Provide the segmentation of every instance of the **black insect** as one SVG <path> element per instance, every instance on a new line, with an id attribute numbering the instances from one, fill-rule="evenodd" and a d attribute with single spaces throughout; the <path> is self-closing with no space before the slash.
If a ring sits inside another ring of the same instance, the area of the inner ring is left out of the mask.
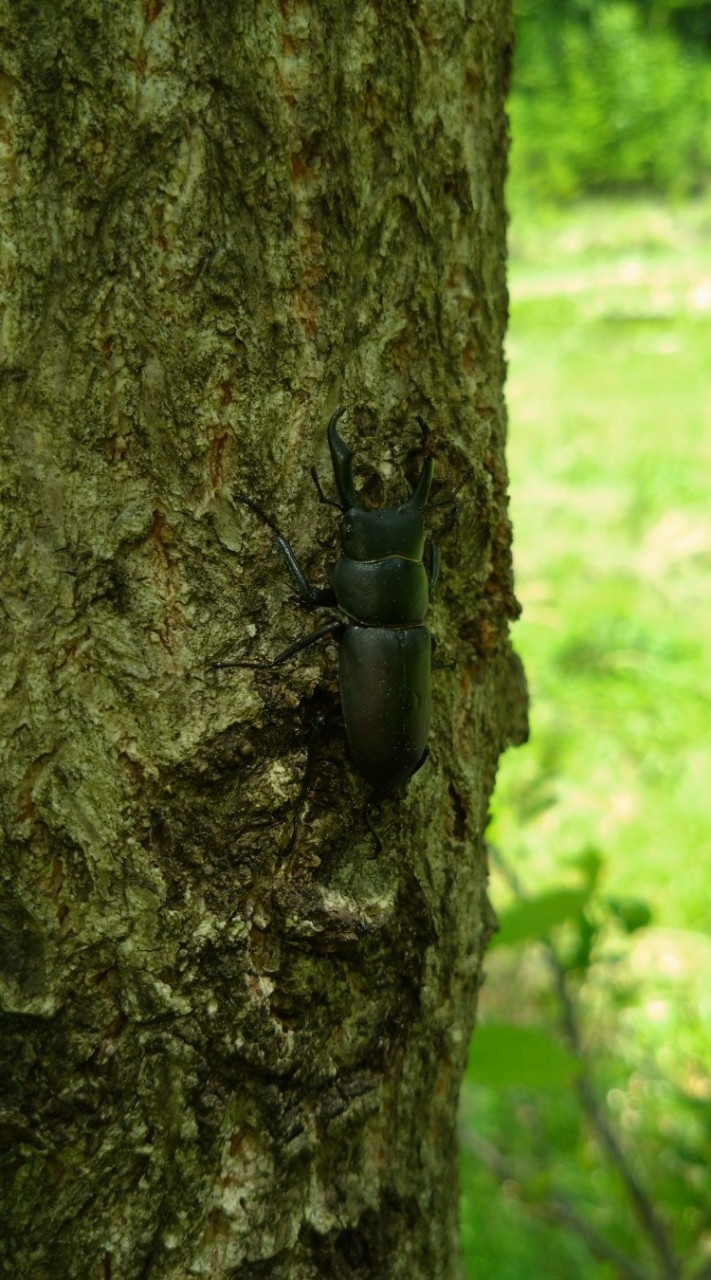
<path id="1" fill-rule="evenodd" d="M 303 603 L 309 607 L 337 607 L 340 613 L 266 663 L 224 662 L 214 666 L 273 668 L 328 636 L 339 638 L 339 687 L 342 716 L 352 765 L 380 795 L 405 783 L 426 762 L 430 721 L 433 638 L 424 623 L 429 601 L 438 578 L 440 558 L 437 538 L 450 529 L 456 516 L 455 497 L 472 473 L 470 469 L 448 498 L 429 506 L 450 506 L 452 510 L 442 526 L 426 539 L 425 518 L 433 475 L 433 459 L 427 456 L 411 496 L 397 508 L 368 509 L 358 498 L 352 477 L 352 454 L 335 427 L 346 408 L 341 406 L 329 421 L 327 432 L 339 502 L 333 504 L 343 512 L 340 524 L 341 554 L 334 569 L 331 587 L 320 589 L 310 585 L 290 545 L 272 521 L 245 494 L 233 495 L 248 506 L 270 527 Z M 319 738 L 325 717 L 320 717 L 310 736 L 306 772 L 294 820 L 294 830 L 287 852 L 294 847 L 299 816 L 311 787 Z M 426 541 L 429 545 L 428 566 L 424 561 Z M 424 437 L 428 427 L 418 418 Z"/>

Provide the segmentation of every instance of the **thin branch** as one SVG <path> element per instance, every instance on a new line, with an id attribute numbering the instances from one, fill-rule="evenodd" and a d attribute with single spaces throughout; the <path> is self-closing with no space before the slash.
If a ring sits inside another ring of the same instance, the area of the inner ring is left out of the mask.
<path id="1" fill-rule="evenodd" d="M 652 1276 L 625 1253 L 609 1242 L 581 1216 L 564 1193 L 553 1187 L 547 1200 L 541 1202 L 525 1201 L 527 1209 L 545 1220 L 564 1225 L 580 1237 L 596 1258 L 614 1263 L 622 1275 L 632 1280 L 655 1280 Z M 514 1167 L 508 1163 L 502 1153 L 491 1144 L 471 1133 L 465 1133 L 462 1141 L 485 1165 L 500 1182 L 512 1180 L 520 1184 L 522 1180 Z"/>
<path id="2" fill-rule="evenodd" d="M 581 1064 L 581 1074 L 575 1083 L 582 1107 L 607 1156 L 618 1172 L 637 1218 L 648 1237 L 661 1263 L 664 1280 L 678 1280 L 681 1273 L 680 1264 L 674 1255 L 665 1225 L 657 1212 L 651 1199 L 634 1172 L 612 1128 L 599 1103 L 589 1076 L 575 1007 L 566 979 L 565 972 L 552 945 L 545 942 L 545 950 L 562 1008 L 562 1024 L 569 1044 Z"/>
<path id="3" fill-rule="evenodd" d="M 661 1264 L 661 1280 L 680 1280 L 681 1264 L 674 1254 L 665 1224 L 657 1212 L 653 1202 L 633 1171 L 617 1137 L 600 1107 L 590 1075 L 590 1064 L 583 1045 L 576 1006 L 568 984 L 566 972 L 552 943 L 547 939 L 542 943 L 560 1003 L 562 1031 L 581 1067 L 576 1086 L 582 1107 L 596 1136 L 611 1162 L 618 1172 L 633 1209 Z M 515 872 L 507 865 L 499 850 L 489 845 L 493 860 L 516 896 L 525 901 L 526 895 Z"/>

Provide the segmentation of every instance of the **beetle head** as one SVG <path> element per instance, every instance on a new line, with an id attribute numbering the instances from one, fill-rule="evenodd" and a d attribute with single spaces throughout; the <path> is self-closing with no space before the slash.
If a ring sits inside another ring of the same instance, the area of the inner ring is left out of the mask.
<path id="1" fill-rule="evenodd" d="M 345 554 L 349 559 L 363 561 L 375 561 L 391 556 L 399 556 L 415 561 L 421 561 L 424 553 L 425 535 L 424 514 L 406 504 L 401 507 L 367 510 L 362 507 L 350 507 L 342 517 L 340 528 L 341 545 Z"/>
<path id="2" fill-rule="evenodd" d="M 337 489 L 344 512 L 340 530 L 343 549 L 348 558 L 359 560 L 374 560 L 397 555 L 420 562 L 424 553 L 425 531 L 424 512 L 429 495 L 433 472 L 433 462 L 431 458 L 426 459 L 416 486 L 408 501 L 395 508 L 368 509 L 359 500 L 355 490 L 352 473 L 353 453 L 338 434 L 335 424 L 345 411 L 343 406 L 331 418 L 328 425 L 328 439 Z"/>

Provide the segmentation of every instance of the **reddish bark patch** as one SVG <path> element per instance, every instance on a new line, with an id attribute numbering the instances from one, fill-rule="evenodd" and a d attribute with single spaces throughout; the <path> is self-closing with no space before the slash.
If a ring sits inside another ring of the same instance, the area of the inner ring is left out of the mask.
<path id="1" fill-rule="evenodd" d="M 209 458 L 209 471 L 210 479 L 213 490 L 219 488 L 224 480 L 229 449 L 230 439 L 228 431 L 222 429 L 213 438 L 210 449 Z M 222 395 L 222 404 L 226 407 L 230 402 L 232 394 L 230 384 L 226 382 L 221 385 Z"/>

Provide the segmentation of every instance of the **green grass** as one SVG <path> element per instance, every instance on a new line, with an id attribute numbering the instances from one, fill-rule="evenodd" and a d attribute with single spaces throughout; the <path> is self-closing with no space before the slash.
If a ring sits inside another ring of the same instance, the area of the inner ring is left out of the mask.
<path id="1" fill-rule="evenodd" d="M 711 967 L 709 821 L 711 802 L 711 286 L 711 203 L 679 207 L 593 202 L 564 213 L 513 212 L 509 378 L 511 505 L 518 593 L 524 609 L 513 640 L 526 665 L 532 701 L 530 743 L 503 759 L 490 836 L 530 893 L 578 879 L 574 859 L 594 848 L 603 860 L 597 899 L 643 899 L 652 908 L 653 926 L 628 935 L 606 931 L 578 990 L 600 1091 L 638 1175 L 658 1200 L 681 1256 L 689 1257 L 704 1234 L 711 1240 L 708 1134 L 711 1105 L 708 974 Z M 462 1128 L 539 1170 L 524 1193 L 514 1177 L 501 1186 L 463 1146 L 463 1233 L 467 1275 L 495 1280 L 524 1276 L 605 1280 L 620 1273 L 558 1227 L 530 1218 L 524 1202 L 546 1203 L 548 1177 L 616 1244 L 649 1263 L 617 1182 L 569 1098 L 469 1087 L 465 1090 Z M 492 955 L 481 1007 L 483 1019 L 554 1023 L 554 1002 L 535 947 L 518 954 L 504 947 Z M 507 888 L 493 877 L 494 904 L 505 904 Z"/>
<path id="2" fill-rule="evenodd" d="M 708 662 L 711 602 L 711 206 L 667 213 L 651 206 L 619 207 L 599 204 L 522 235 L 514 223 L 509 378 L 511 498 L 518 591 L 524 609 L 514 640 L 526 664 L 532 697 L 531 744 L 503 762 L 497 795 L 496 838 L 517 861 L 530 862 L 533 875 L 555 874 L 563 858 L 592 843 L 605 855 L 610 892 L 644 894 L 666 924 L 702 929 L 709 925 L 709 809 L 711 801 L 711 666 Z M 556 803 L 536 820 L 521 826 L 525 793 L 544 779 Z"/>

